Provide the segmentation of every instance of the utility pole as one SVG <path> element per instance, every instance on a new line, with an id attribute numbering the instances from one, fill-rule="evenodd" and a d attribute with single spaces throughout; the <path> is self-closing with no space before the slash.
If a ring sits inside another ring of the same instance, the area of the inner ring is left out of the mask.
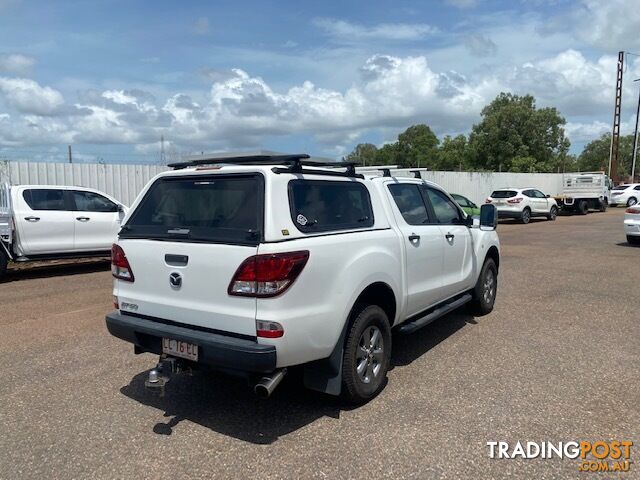
<path id="1" fill-rule="evenodd" d="M 624 63 L 624 51 L 620 51 L 618 55 L 617 70 L 616 93 L 614 111 L 613 128 L 611 142 L 609 165 L 609 176 L 614 182 L 618 180 L 618 158 L 619 144 L 620 124 L 621 108 L 623 71 Z"/>
<path id="2" fill-rule="evenodd" d="M 639 91 L 638 106 L 637 106 L 635 127 L 634 134 L 633 148 L 632 161 L 631 176 L 629 182 L 633 184 L 635 177 L 635 169 L 637 154 L 638 131 L 640 112 L 640 89 Z M 640 78 L 633 81 L 636 82 L 640 81 Z"/>
<path id="3" fill-rule="evenodd" d="M 71 145 L 68 145 L 68 161 L 70 164 L 73 163 L 72 158 L 72 150 Z"/>

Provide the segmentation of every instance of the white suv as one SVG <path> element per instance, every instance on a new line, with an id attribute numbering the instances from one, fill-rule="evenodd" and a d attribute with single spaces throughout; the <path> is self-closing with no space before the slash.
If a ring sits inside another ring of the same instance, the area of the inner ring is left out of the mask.
<path id="1" fill-rule="evenodd" d="M 326 164 L 306 161 L 307 155 L 260 155 L 229 157 L 208 157 L 178 165 L 153 179 L 135 201 L 112 250 L 115 311 L 105 318 L 110 333 L 135 345 L 135 353 L 150 352 L 161 355 L 159 365 L 148 374 L 147 387 L 163 387 L 172 375 L 185 368 L 212 368 L 249 377 L 259 395 L 269 396 L 290 366 L 303 365 L 305 386 L 362 403 L 383 389 L 391 353 L 391 328 L 408 334 L 466 303 L 478 316 L 490 312 L 494 305 L 500 259 L 494 206 L 484 205 L 479 219 L 467 217 L 442 188 L 419 179 L 376 175 L 357 174 L 352 163 Z"/>
<path id="2" fill-rule="evenodd" d="M 555 199 L 534 188 L 507 188 L 494 191 L 486 200 L 486 203 L 495 205 L 498 211 L 499 218 L 510 218 L 519 219 L 522 223 L 527 224 L 532 217 L 545 217 L 549 220 L 554 221 L 558 213 L 558 207 Z"/>
<path id="3" fill-rule="evenodd" d="M 640 184 L 637 183 L 633 184 L 625 184 L 614 187 L 611 192 L 611 199 L 609 203 L 611 206 L 624 205 L 629 207 L 637 204 L 640 200 Z"/>

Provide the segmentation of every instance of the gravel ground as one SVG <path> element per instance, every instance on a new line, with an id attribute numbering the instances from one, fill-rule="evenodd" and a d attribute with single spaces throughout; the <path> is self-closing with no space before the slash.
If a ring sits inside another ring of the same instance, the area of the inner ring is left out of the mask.
<path id="1" fill-rule="evenodd" d="M 634 440 L 631 472 L 614 478 L 640 478 L 640 295 L 640 248 L 627 246 L 622 229 L 622 208 L 604 213 L 562 217 L 553 222 L 535 220 L 527 226 L 506 221 L 498 226 L 503 250 L 497 303 L 493 314 L 475 319 L 461 311 L 440 320 L 409 337 L 394 336 L 393 366 L 386 390 L 368 405 L 353 409 L 330 397 L 307 391 L 288 377 L 269 400 L 256 399 L 243 382 L 221 376 L 199 375 L 172 380 L 163 399 L 144 390 L 145 373 L 156 364 L 152 355 L 134 356 L 130 345 L 108 336 L 103 315 L 111 309 L 111 277 L 106 262 L 43 265 L 14 270 L 0 287 L 0 478 L 95 478 L 417 478 L 604 478 L 608 475 L 578 472 L 578 460 L 489 460 L 486 441 Z"/>

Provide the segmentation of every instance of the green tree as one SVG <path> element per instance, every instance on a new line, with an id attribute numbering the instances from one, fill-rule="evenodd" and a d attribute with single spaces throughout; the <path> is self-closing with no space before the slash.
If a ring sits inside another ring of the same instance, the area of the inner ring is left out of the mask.
<path id="1" fill-rule="evenodd" d="M 437 149 L 439 142 L 438 138 L 428 126 L 424 124 L 420 124 L 411 126 L 398 136 L 397 148 L 398 154 L 398 164 L 404 167 L 428 167 L 433 168 L 437 161 Z"/>
<path id="2" fill-rule="evenodd" d="M 448 135 L 444 137 L 444 138 L 437 152 L 437 161 L 433 168 L 439 170 L 466 170 L 470 161 L 469 157 L 469 153 L 467 138 L 463 135 L 452 137 Z"/>
<path id="3" fill-rule="evenodd" d="M 556 169 L 559 162 L 565 160 L 570 145 L 563 128 L 566 121 L 554 107 L 536 108 L 534 97 L 530 95 L 520 96 L 509 93 L 502 93 L 481 111 L 482 119 L 479 124 L 474 125 L 468 142 L 474 155 L 470 155 L 476 168 L 491 170 L 517 171 L 552 171 Z"/>
<path id="4" fill-rule="evenodd" d="M 356 145 L 352 152 L 348 154 L 345 158 L 345 160 L 355 162 L 362 166 L 373 165 L 376 163 L 376 159 L 378 151 L 377 147 L 370 143 L 363 143 Z"/>
<path id="5" fill-rule="evenodd" d="M 611 144 L 611 133 L 606 133 L 586 145 L 578 158 L 577 166 L 580 171 L 591 171 L 608 170 Z M 618 173 L 621 178 L 627 178 L 630 174 L 632 160 L 633 142 L 633 135 L 620 136 L 618 155 Z"/>
<path id="6" fill-rule="evenodd" d="M 375 160 L 375 165 L 394 165 L 399 164 L 399 155 L 398 148 L 397 143 L 392 143 L 384 144 L 381 148 L 377 150 Z"/>

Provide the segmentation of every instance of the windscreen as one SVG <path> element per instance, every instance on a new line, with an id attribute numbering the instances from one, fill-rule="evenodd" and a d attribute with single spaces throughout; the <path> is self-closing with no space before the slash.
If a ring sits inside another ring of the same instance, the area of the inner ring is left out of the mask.
<path id="1" fill-rule="evenodd" d="M 508 198 L 515 197 L 517 193 L 516 191 L 510 190 L 499 190 L 492 192 L 491 197 L 492 198 Z"/>
<path id="2" fill-rule="evenodd" d="M 152 185 L 120 233 L 120 238 L 142 238 L 223 243 L 257 244 L 261 237 L 263 210 L 263 177 L 257 175 L 245 175 L 169 177 L 159 179 Z"/>

